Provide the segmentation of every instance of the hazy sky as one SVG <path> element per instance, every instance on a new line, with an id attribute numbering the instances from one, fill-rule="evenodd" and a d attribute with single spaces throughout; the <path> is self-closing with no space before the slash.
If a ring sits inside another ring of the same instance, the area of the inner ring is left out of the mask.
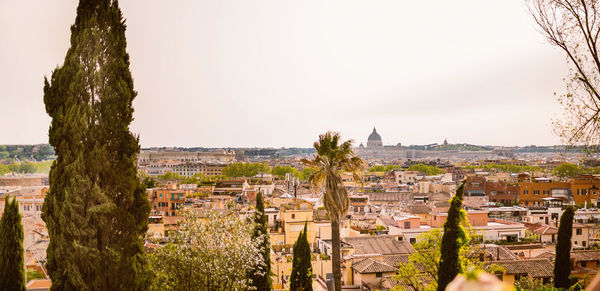
<path id="1" fill-rule="evenodd" d="M 127 22 L 128 49 L 137 97 L 132 131 L 140 134 L 142 146 L 202 146 L 206 147 L 285 146 L 309 147 L 319 134 L 329 130 L 340 131 L 344 137 L 364 143 L 375 125 L 385 144 L 423 144 L 443 141 L 501 145 L 558 144 L 559 140 L 552 132 L 552 119 L 562 110 L 552 93 L 564 90 L 563 78 L 567 68 L 563 54 L 548 44 L 538 32 L 523 3 L 517 0 L 361 1 L 346 0 L 334 1 L 232 1 L 228 0 L 181 1 L 120 0 L 120 5 Z M 46 143 L 50 119 L 45 112 L 42 93 L 43 77 L 62 64 L 69 45 L 70 25 L 74 23 L 77 1 L 50 1 L 0 0 L 0 144 Z"/>

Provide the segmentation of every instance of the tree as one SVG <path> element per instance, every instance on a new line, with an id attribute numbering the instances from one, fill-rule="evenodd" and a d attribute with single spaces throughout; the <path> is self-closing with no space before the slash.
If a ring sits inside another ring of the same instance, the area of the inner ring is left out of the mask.
<path id="1" fill-rule="evenodd" d="M 414 164 L 416 165 L 412 165 L 406 170 L 409 171 L 418 171 L 427 175 L 439 175 L 445 173 L 445 171 L 435 166 L 431 166 L 423 164 Z"/>
<path id="2" fill-rule="evenodd" d="M 319 141 L 315 142 L 314 146 L 317 152 L 313 160 L 303 159 L 302 161 L 305 165 L 314 169 L 315 171 L 308 179 L 309 183 L 315 188 L 319 188 L 324 186 L 323 203 L 330 218 L 332 233 L 332 271 L 334 279 L 334 287 L 336 291 L 341 291 L 341 270 L 340 239 L 340 223 L 342 218 L 346 215 L 349 208 L 349 199 L 347 191 L 343 185 L 340 173 L 342 170 L 352 174 L 355 181 L 362 182 L 359 176 L 366 167 L 366 163 L 359 157 L 355 155 L 351 140 L 341 142 L 339 133 L 333 132 L 328 132 L 319 136 Z"/>
<path id="3" fill-rule="evenodd" d="M 460 250 L 468 241 L 468 235 L 462 225 L 466 223 L 466 213 L 462 206 L 465 182 L 464 180 L 457 190 L 450 202 L 450 207 L 448 212 L 448 216 L 443 228 L 443 234 L 441 246 L 440 266 L 438 272 L 438 291 L 443 291 L 446 287 L 454 278 L 458 274 L 463 272 L 462 262 L 460 256 Z"/>
<path id="4" fill-rule="evenodd" d="M 152 284 L 150 290 L 224 290 L 224 286 L 229 290 L 245 290 L 249 288 L 248 275 L 251 271 L 261 269 L 264 263 L 261 241 L 253 238 L 254 225 L 233 214 L 220 214 L 211 210 L 205 217 L 198 212 L 185 209 L 181 213 L 184 220 L 178 224 L 179 228 L 173 232 L 169 242 L 165 246 L 157 248 L 149 257 Z"/>
<path id="5" fill-rule="evenodd" d="M 142 181 L 143 186 L 147 189 L 154 188 L 157 186 L 158 186 L 158 182 L 153 177 L 147 176 L 143 178 Z"/>
<path id="6" fill-rule="evenodd" d="M 173 180 L 177 180 L 184 179 L 184 177 L 180 175 L 179 174 L 174 172 L 169 171 L 161 175 L 158 175 L 157 177 L 158 179 Z"/>
<path id="7" fill-rule="evenodd" d="M 222 171 L 223 175 L 234 178 L 237 177 L 252 177 L 258 175 L 258 174 L 271 173 L 271 168 L 267 164 L 263 163 L 247 163 L 237 162 L 239 163 L 234 163 L 225 167 Z"/>
<path id="8" fill-rule="evenodd" d="M 293 174 L 294 177 L 301 177 L 301 173 L 296 169 L 289 166 L 274 166 L 272 170 L 272 174 L 281 177 L 285 177 L 287 173 L 289 173 Z"/>
<path id="9" fill-rule="evenodd" d="M 301 179 L 304 180 L 308 180 L 309 178 L 315 171 L 314 169 L 309 167 L 304 167 L 301 174 Z"/>
<path id="10" fill-rule="evenodd" d="M 49 131 L 49 142 L 54 147 L 57 157 L 52 166 L 49 177 L 50 187 L 44 202 L 42 217 L 47 226 L 50 240 L 47 250 L 47 270 L 55 290 L 138 290 L 147 289 L 147 265 L 143 245 L 143 237 L 146 232 L 150 207 L 145 189 L 137 176 L 136 161 L 140 149 L 139 139 L 130 132 L 129 126 L 133 118 L 132 104 L 136 95 L 129 67 L 129 57 L 126 51 L 125 22 L 116 0 L 81 0 L 77 8 L 77 16 L 71 28 L 71 46 L 67 52 L 63 65 L 53 70 L 51 77 L 44 80 L 44 100 L 47 112 L 52 119 Z"/>
<path id="11" fill-rule="evenodd" d="M 600 55 L 598 49 L 598 39 L 600 35 L 600 11 L 597 6 L 597 1 L 589 0 L 527 0 L 529 10 L 542 33 L 550 44 L 562 50 L 566 55 L 571 68 L 566 80 L 566 93 L 559 96 L 559 101 L 564 107 L 564 119 L 555 122 L 555 129 L 565 142 L 571 144 L 581 144 L 591 147 L 597 146 L 600 141 L 600 104 Z"/>
<path id="12" fill-rule="evenodd" d="M 569 204 L 561 215 L 558 233 L 557 242 L 555 249 L 556 256 L 554 268 L 554 286 L 557 288 L 563 288 L 567 289 L 572 286 L 569 277 L 571 273 L 571 262 L 570 257 L 571 247 L 572 231 L 573 219 L 575 208 Z"/>
<path id="13" fill-rule="evenodd" d="M 584 172 L 583 168 L 575 164 L 567 163 L 562 163 L 554 169 L 554 174 L 559 177 L 564 178 L 573 177 L 580 174 Z"/>
<path id="14" fill-rule="evenodd" d="M 265 290 L 271 290 L 272 284 L 272 278 L 270 252 L 271 249 L 269 235 L 267 217 L 265 213 L 263 200 L 261 191 L 256 196 L 256 211 L 254 215 L 254 229 L 252 239 L 258 241 L 263 261 L 263 265 L 255 270 L 251 270 L 249 277 L 252 279 L 251 285 L 255 287 L 258 291 Z"/>
<path id="15" fill-rule="evenodd" d="M 394 278 L 402 285 L 396 286 L 394 290 L 403 290 L 403 286 L 411 287 L 416 290 L 436 290 L 438 285 L 438 277 L 440 264 L 442 237 L 442 231 L 438 229 L 434 229 L 420 234 L 413 245 L 414 251 L 409 256 L 407 263 L 403 263 L 397 266 L 398 271 Z M 470 239 L 468 243 L 464 244 L 460 250 L 460 259 L 463 269 L 470 267 L 477 270 L 483 270 L 484 266 L 478 257 L 482 250 L 477 246 L 472 244 Z"/>
<path id="16" fill-rule="evenodd" d="M 307 239 L 307 223 L 305 222 L 304 230 L 299 234 L 298 238 L 293 247 L 293 264 L 290 279 L 290 290 L 299 291 L 312 291 L 312 275 L 311 252 L 310 246 Z"/>
<path id="17" fill-rule="evenodd" d="M 23 245 L 24 233 L 18 203 L 14 197 L 11 203 L 8 196 L 5 199 L 5 208 L 0 223 L 0 290 L 13 291 L 24 291 L 26 283 L 24 263 L 24 250 Z"/>
<path id="18" fill-rule="evenodd" d="M 385 170 L 385 166 L 381 165 L 375 165 L 367 169 L 367 171 L 372 172 L 384 172 Z"/>

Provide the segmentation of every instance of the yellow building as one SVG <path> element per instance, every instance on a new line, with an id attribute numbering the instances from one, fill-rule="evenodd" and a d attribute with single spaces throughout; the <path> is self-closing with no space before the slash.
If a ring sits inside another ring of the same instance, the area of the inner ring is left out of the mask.
<path id="1" fill-rule="evenodd" d="M 293 199 L 292 201 L 281 206 L 281 215 L 282 225 L 285 236 L 285 245 L 293 245 L 297 239 L 301 231 L 303 231 L 305 223 L 307 223 L 307 238 L 310 244 L 315 243 L 315 229 L 313 221 L 313 206 L 310 202 L 300 199 Z"/>

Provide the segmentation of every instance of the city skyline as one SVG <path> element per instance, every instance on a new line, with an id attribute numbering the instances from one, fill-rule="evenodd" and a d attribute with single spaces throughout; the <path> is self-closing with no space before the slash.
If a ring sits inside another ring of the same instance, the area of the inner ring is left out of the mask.
<path id="1" fill-rule="evenodd" d="M 546 43 L 522 3 L 499 3 L 473 0 L 456 3 L 400 3 L 385 1 L 375 5 L 355 1 L 323 3 L 319 2 L 292 3 L 188 2 L 166 6 L 157 1 L 129 1 L 120 3 L 126 16 L 128 45 L 135 88 L 139 93 L 134 103 L 133 132 L 139 134 L 142 147 L 162 146 L 207 147 L 310 147 L 320 134 L 328 130 L 338 131 L 345 138 L 364 144 L 374 125 L 387 145 L 441 143 L 445 137 L 451 143 L 509 146 L 561 144 L 552 131 L 552 118 L 562 111 L 553 94 L 564 90 L 562 79 L 568 71 L 564 55 Z M 44 111 L 42 92 L 43 77 L 62 62 L 69 43 L 69 28 L 75 18 L 76 1 L 34 3 L 0 2 L 0 64 L 4 69 L 0 74 L 0 121 L 6 125 L 0 133 L 0 144 L 47 143 L 47 133 L 50 119 Z"/>

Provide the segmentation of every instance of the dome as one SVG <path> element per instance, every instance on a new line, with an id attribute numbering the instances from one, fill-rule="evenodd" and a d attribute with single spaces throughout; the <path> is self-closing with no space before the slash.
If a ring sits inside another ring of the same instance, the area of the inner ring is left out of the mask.
<path id="1" fill-rule="evenodd" d="M 368 140 L 369 141 L 382 141 L 382 140 L 381 136 L 377 133 L 375 128 L 374 128 L 372 133 L 369 135 Z"/>
<path id="2" fill-rule="evenodd" d="M 375 128 L 374 128 L 372 133 L 369 135 L 367 143 L 367 147 L 370 148 L 379 148 L 383 147 L 383 145 L 381 136 L 377 133 Z"/>

